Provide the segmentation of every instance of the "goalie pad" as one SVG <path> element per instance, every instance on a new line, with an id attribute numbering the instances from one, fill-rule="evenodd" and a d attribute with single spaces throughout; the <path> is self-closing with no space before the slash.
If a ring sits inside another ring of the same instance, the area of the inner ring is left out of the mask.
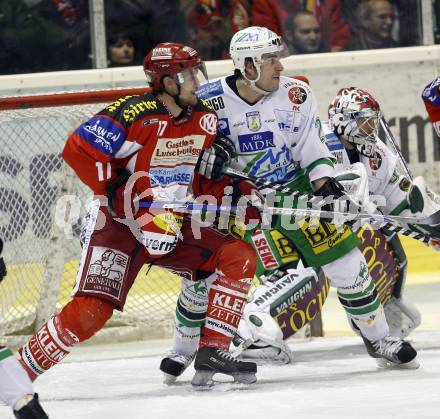
<path id="1" fill-rule="evenodd" d="M 405 338 L 421 324 L 421 313 L 417 308 L 408 298 L 401 296 L 400 298 L 392 297 L 390 301 L 384 306 L 385 315 L 390 329 L 390 335 L 396 337 Z"/>
<path id="2" fill-rule="evenodd" d="M 245 308 L 242 320 L 239 326 L 238 333 L 242 339 L 240 345 L 235 349 L 235 353 L 243 358 L 256 360 L 289 363 L 293 360 L 292 352 L 284 340 L 293 335 L 300 330 L 320 312 L 328 293 L 329 283 L 322 273 L 318 275 L 314 269 L 300 267 L 296 269 L 288 269 L 285 274 L 273 282 L 269 280 L 257 288 Z"/>

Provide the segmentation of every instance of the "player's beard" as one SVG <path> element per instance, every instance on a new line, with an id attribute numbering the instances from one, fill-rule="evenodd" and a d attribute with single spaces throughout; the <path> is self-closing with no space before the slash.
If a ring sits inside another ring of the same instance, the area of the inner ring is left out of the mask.
<path id="1" fill-rule="evenodd" d="M 179 101 L 182 105 L 191 106 L 195 106 L 197 103 L 198 99 L 194 92 L 192 93 L 186 90 L 182 96 L 182 90 L 179 96 Z"/>

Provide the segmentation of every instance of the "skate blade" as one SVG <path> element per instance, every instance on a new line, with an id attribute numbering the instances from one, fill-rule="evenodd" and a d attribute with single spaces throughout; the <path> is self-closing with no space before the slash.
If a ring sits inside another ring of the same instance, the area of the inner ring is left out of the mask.
<path id="1" fill-rule="evenodd" d="M 209 389 L 213 387 L 217 383 L 225 384 L 225 382 L 215 381 L 213 377 L 219 372 L 213 371 L 197 371 L 193 378 L 191 382 L 192 386 L 197 389 Z M 255 373 L 242 373 L 226 374 L 220 373 L 224 375 L 228 375 L 233 378 L 233 384 L 242 384 L 246 385 L 255 383 L 257 380 Z"/>
<path id="2" fill-rule="evenodd" d="M 407 363 L 395 363 L 389 360 L 381 358 L 377 358 L 376 361 L 377 366 L 381 369 L 417 369 L 421 366 L 417 359 L 413 359 L 413 360 Z"/>
<path id="3" fill-rule="evenodd" d="M 163 373 L 163 383 L 170 386 L 176 384 L 177 377 L 173 375 L 165 373 Z"/>
<path id="4" fill-rule="evenodd" d="M 211 388 L 214 384 L 213 375 L 214 377 L 215 372 L 211 371 L 196 371 L 196 372 L 191 382 L 191 383 L 193 387 L 201 390 L 203 389 L 207 389 Z"/>

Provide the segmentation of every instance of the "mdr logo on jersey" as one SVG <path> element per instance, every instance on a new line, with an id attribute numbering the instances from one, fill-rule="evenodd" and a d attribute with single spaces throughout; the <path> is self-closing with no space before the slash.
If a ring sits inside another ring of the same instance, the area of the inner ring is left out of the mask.
<path id="1" fill-rule="evenodd" d="M 251 153 L 276 147 L 275 146 L 273 137 L 273 133 L 268 131 L 251 134 L 239 135 L 238 137 L 240 152 L 243 153 Z"/>

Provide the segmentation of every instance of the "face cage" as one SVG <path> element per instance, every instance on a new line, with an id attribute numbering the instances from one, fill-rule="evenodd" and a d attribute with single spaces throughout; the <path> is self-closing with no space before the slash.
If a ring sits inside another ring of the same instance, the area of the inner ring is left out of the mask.
<path id="1" fill-rule="evenodd" d="M 196 89 L 199 87 L 201 82 L 206 82 L 209 80 L 205 64 L 202 61 L 198 66 L 190 68 L 176 74 L 176 80 L 182 88 L 189 80 L 193 80 Z M 204 80 L 200 80 L 198 76 L 199 72 L 203 75 Z M 191 88 L 187 90 L 192 90 Z"/>
<path id="2" fill-rule="evenodd" d="M 381 111 L 375 111 L 371 110 L 355 112 L 350 115 L 351 123 L 356 127 L 348 136 L 349 141 L 358 145 L 371 144 L 375 144 L 379 133 L 379 123 L 381 116 Z"/>

